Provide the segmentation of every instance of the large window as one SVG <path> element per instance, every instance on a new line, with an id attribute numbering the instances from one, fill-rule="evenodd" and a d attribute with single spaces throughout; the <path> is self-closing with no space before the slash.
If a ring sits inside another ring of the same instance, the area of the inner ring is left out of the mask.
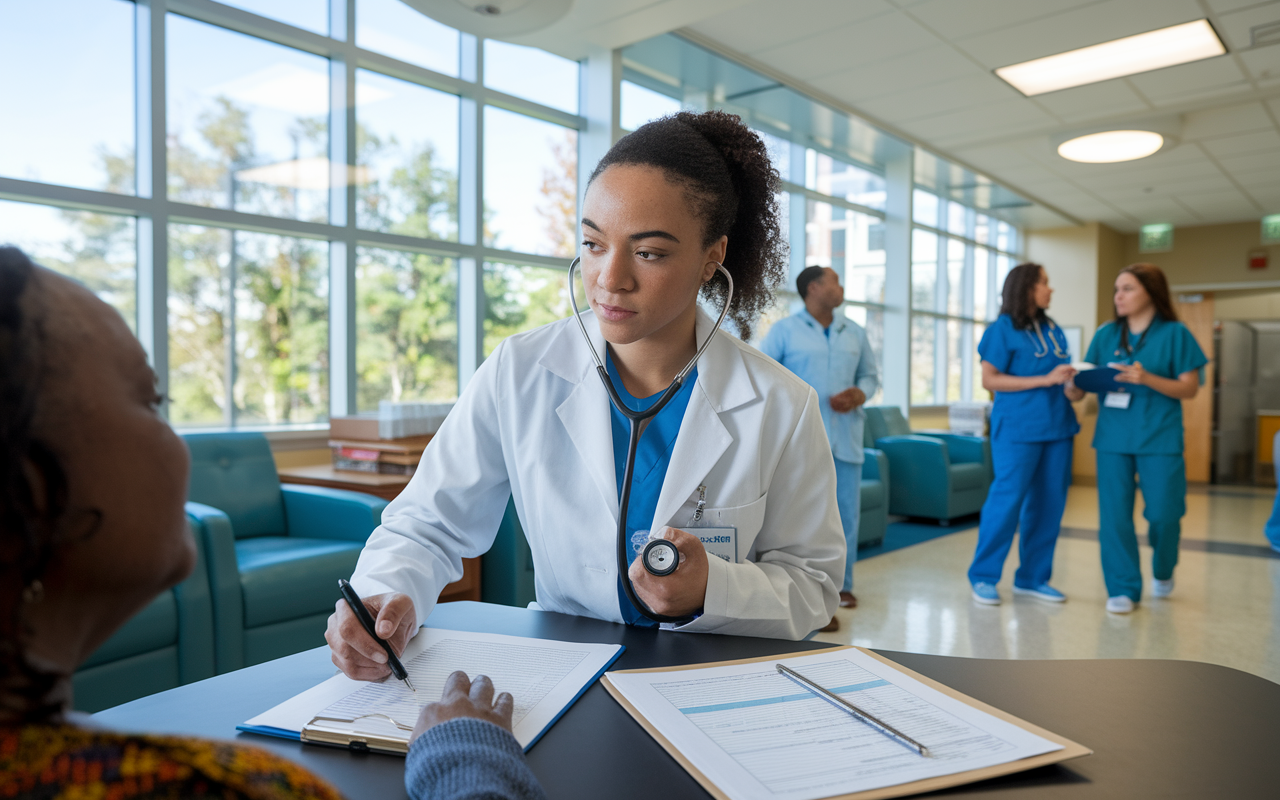
<path id="1" fill-rule="evenodd" d="M 913 192 L 912 273 L 912 327 L 910 403 L 928 405 L 989 399 L 981 384 L 981 371 L 976 349 L 987 323 L 999 315 L 1001 288 L 1019 247 L 1016 228 L 981 211 L 918 188 Z"/>
<path id="2" fill-rule="evenodd" d="M 580 82 L 579 63 L 528 47 L 477 39 L 431 20 L 398 0 L 238 0 L 175 4 L 162 21 L 149 17 L 156 7 L 122 0 L 60 0 L 56 3 L 0 3 L 0 29 L 9 34 L 0 54 L 0 73 L 23 78 L 0 83 L 0 101 L 21 123 L 0 132 L 0 241 L 18 244 L 44 264 L 80 280 L 120 312 L 151 354 L 175 425 L 201 427 L 322 426 L 329 416 L 376 409 L 381 400 L 448 400 L 502 337 L 567 314 L 561 283 L 575 247 Z"/>

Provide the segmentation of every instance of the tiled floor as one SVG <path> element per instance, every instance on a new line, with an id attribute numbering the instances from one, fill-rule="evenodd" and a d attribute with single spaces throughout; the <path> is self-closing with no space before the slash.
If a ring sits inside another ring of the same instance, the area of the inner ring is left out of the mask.
<path id="1" fill-rule="evenodd" d="M 1193 488 L 1188 497 L 1188 512 L 1183 522 L 1183 539 L 1210 543 L 1183 547 L 1173 597 L 1156 601 L 1144 589 L 1144 602 L 1128 617 L 1106 614 L 1098 545 L 1080 530 L 1097 530 L 1096 489 L 1073 486 L 1063 524 L 1075 533 L 1058 540 L 1053 584 L 1070 598 L 1062 606 L 1011 595 L 1011 577 L 1018 557 L 1011 553 L 1000 588 L 1006 602 L 995 608 L 973 603 L 965 575 L 977 538 L 976 528 L 860 562 L 854 574 L 859 608 L 839 611 L 841 631 L 817 636 L 818 640 L 894 650 L 985 658 L 1054 659 L 1095 658 L 1169 658 L 1205 661 L 1233 667 L 1280 682 L 1280 558 L 1273 557 L 1261 532 L 1275 493 L 1235 487 Z M 1215 541 L 1249 554 L 1214 552 Z M 1144 548 L 1144 574 L 1150 579 L 1149 549 Z"/>

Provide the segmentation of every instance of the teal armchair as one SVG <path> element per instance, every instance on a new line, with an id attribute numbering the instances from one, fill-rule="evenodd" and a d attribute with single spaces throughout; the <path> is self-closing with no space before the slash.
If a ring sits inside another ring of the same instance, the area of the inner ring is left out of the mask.
<path id="1" fill-rule="evenodd" d="M 322 645 L 327 620 L 338 597 L 337 578 L 350 577 L 365 541 L 379 523 L 386 501 L 362 493 L 308 486 L 281 485 L 266 437 L 257 433 L 185 434 L 192 458 L 187 513 L 208 554 L 208 582 L 212 591 L 216 670 L 220 674 Z"/>
<path id="2" fill-rule="evenodd" d="M 954 518 L 978 512 L 985 501 L 992 477 L 990 449 L 986 438 L 954 434 L 913 434 L 900 409 L 894 406 L 866 407 L 866 438 L 887 455 L 893 477 L 889 493 L 889 511 L 894 514 L 935 519 L 945 526 Z"/>
<path id="3" fill-rule="evenodd" d="M 889 512 L 889 463 L 884 451 L 865 447 L 860 487 L 860 515 L 858 533 L 858 548 L 876 546 L 882 541 L 887 529 Z"/>
<path id="4" fill-rule="evenodd" d="M 215 667 L 212 599 L 206 570 L 207 562 L 201 537 L 196 537 L 196 563 L 190 576 L 172 589 L 163 593 L 127 622 L 80 666 L 72 678 L 74 709 L 92 713 L 148 695 L 214 676 Z"/>
<path id="5" fill-rule="evenodd" d="M 482 557 L 481 589 L 483 602 L 513 606 L 525 608 L 536 599 L 535 575 L 531 551 L 520 523 L 513 500 L 508 499 L 505 513 L 492 546 Z"/>

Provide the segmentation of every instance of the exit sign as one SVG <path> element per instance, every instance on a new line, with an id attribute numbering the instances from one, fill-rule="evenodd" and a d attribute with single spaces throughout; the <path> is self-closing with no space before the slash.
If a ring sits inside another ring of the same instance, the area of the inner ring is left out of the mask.
<path id="1" fill-rule="evenodd" d="M 1153 253 L 1168 252 L 1173 249 L 1173 234 L 1174 226 L 1170 224 L 1151 224 L 1142 226 L 1139 239 L 1139 253 Z"/>
<path id="2" fill-rule="evenodd" d="M 1263 244 L 1280 244 L 1280 214 L 1273 214 L 1263 218 L 1261 228 L 1261 238 Z"/>

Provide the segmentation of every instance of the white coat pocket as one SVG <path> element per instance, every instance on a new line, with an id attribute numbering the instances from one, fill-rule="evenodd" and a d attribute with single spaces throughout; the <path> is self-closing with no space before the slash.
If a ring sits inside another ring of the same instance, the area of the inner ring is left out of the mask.
<path id="1" fill-rule="evenodd" d="M 684 529 L 693 534 L 701 536 L 704 531 L 710 535 L 712 529 L 733 529 L 731 548 L 739 562 L 745 560 L 763 524 L 767 502 L 767 494 L 746 505 L 731 507 L 706 507 L 698 523 Z M 720 549 L 707 546 L 708 551 L 718 555 Z M 715 536 L 729 535 L 717 530 Z"/>

